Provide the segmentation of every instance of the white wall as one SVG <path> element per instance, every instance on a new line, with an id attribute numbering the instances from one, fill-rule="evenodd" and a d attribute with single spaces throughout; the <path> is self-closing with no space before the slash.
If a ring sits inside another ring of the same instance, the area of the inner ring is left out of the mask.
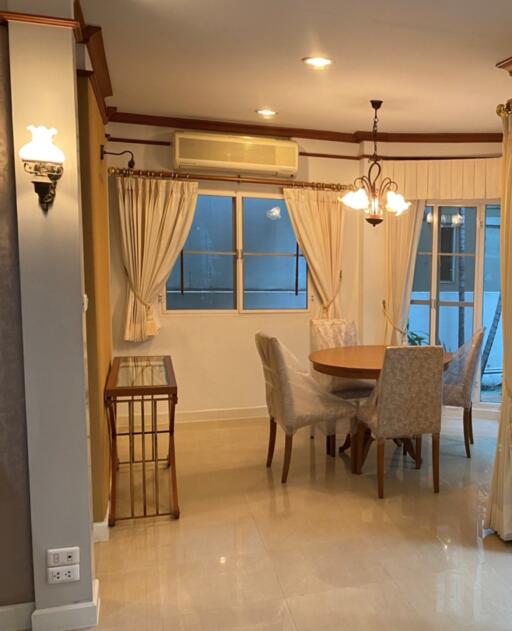
<path id="1" fill-rule="evenodd" d="M 24 171 L 21 161 L 16 157 L 16 178 L 27 422 L 33 551 L 33 561 L 36 610 L 32 618 L 33 628 L 37 630 L 75 628 L 84 623 L 93 624 L 96 617 L 93 588 L 89 462 L 86 414 L 86 377 L 84 366 L 82 247 L 80 195 L 78 166 L 75 42 L 73 32 L 69 29 L 11 22 L 9 29 L 14 144 L 16 153 L 29 139 L 28 124 L 55 126 L 59 131 L 56 141 L 66 155 L 64 174 L 58 184 L 54 205 L 45 213 L 40 209 L 30 176 Z M 46 578 L 46 552 L 49 548 L 79 546 L 81 571 L 80 582 L 61 585 L 48 585 Z"/>
<path id="2" fill-rule="evenodd" d="M 264 392 L 260 366 L 254 345 L 254 333 L 261 328 L 281 338 L 302 360 L 307 361 L 309 342 L 308 324 L 311 314 L 166 314 L 161 317 L 162 328 L 156 337 L 142 344 L 122 342 L 122 324 L 125 287 L 119 249 L 119 233 L 115 195 L 111 185 L 112 293 L 114 349 L 115 354 L 144 353 L 168 353 L 172 356 L 178 378 L 180 393 L 179 412 L 195 412 L 209 410 L 224 410 L 218 416 L 235 409 L 234 414 L 249 414 L 264 405 Z M 357 212 L 347 211 L 344 237 L 342 303 L 343 316 L 357 320 L 362 340 L 367 344 L 383 342 L 385 325 L 381 305 L 385 292 L 383 227 L 372 228 Z M 298 179 L 323 182 L 351 183 L 365 166 L 363 161 L 308 157 L 301 157 Z M 500 147 L 496 145 L 402 145 L 383 145 L 382 153 L 392 155 L 475 155 L 483 153 L 499 153 Z M 112 151 L 133 150 L 137 169 L 171 169 L 171 147 L 114 142 L 108 146 Z M 110 124 L 108 131 L 113 137 L 136 138 L 171 141 L 172 129 L 120 124 Z M 356 156 L 369 151 L 366 145 L 299 139 L 302 151 Z M 126 167 L 126 158 L 109 158 L 109 165 Z M 246 188 L 236 186 L 239 191 L 263 192 L 262 187 Z M 215 186 L 208 182 L 200 183 L 200 190 L 212 190 Z M 233 185 L 217 185 L 216 188 L 232 190 Z"/>

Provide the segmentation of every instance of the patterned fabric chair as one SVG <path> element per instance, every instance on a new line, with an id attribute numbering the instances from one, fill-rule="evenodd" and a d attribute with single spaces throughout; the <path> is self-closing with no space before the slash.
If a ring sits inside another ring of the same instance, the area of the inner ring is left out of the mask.
<path id="1" fill-rule="evenodd" d="M 472 420 L 472 394 L 480 353 L 482 348 L 484 332 L 481 328 L 473 337 L 457 350 L 444 374 L 443 403 L 445 405 L 463 408 L 463 421 L 465 446 L 467 458 L 471 458 L 470 444 L 474 444 Z"/>
<path id="2" fill-rule="evenodd" d="M 277 338 L 258 332 L 255 337 L 256 345 L 262 362 L 265 381 L 267 407 L 270 419 L 270 431 L 267 461 L 267 467 L 271 466 L 274 451 L 276 434 L 276 422 L 282 427 L 285 433 L 285 456 L 281 482 L 286 484 L 291 457 L 293 436 L 298 429 L 313 425 L 320 428 L 327 437 L 334 435 L 338 431 L 349 431 L 356 412 L 356 406 L 325 391 L 317 384 L 308 372 L 303 369 L 296 358 Z"/>
<path id="3" fill-rule="evenodd" d="M 310 324 L 310 351 L 313 352 L 330 348 L 346 346 L 354 346 L 359 344 L 357 329 L 355 322 L 341 319 L 311 319 Z M 350 398 L 363 398 L 369 396 L 376 382 L 368 380 L 362 380 L 333 377 L 319 373 L 318 371 L 312 370 L 312 374 L 316 381 L 328 391 L 343 396 L 342 392 L 355 392 L 356 396 Z"/>
<path id="4" fill-rule="evenodd" d="M 441 347 L 402 347 L 387 347 L 382 371 L 376 388 L 370 399 L 360 405 L 357 412 L 358 427 L 356 436 L 357 450 L 357 472 L 361 471 L 365 439 L 368 429 L 377 442 L 378 480 L 378 496 L 382 499 L 384 492 L 384 452 L 386 439 L 416 439 L 416 465 L 419 469 L 421 449 L 421 435 L 432 434 L 432 449 L 434 492 L 439 492 L 439 437 L 441 424 L 442 402 L 443 352 Z"/>

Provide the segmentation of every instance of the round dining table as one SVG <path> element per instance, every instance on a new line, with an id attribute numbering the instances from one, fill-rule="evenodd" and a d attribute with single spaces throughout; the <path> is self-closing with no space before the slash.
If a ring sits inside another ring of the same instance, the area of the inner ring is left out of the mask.
<path id="1" fill-rule="evenodd" d="M 355 379 L 378 379 L 383 366 L 385 353 L 387 345 L 357 345 L 332 348 L 316 351 L 310 354 L 309 358 L 315 370 L 321 373 L 333 376 Z M 452 358 L 452 353 L 445 352 L 443 359 L 445 370 Z"/>

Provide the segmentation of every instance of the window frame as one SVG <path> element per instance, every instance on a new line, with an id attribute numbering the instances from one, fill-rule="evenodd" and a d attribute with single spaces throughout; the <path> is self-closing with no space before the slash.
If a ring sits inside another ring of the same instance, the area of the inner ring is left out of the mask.
<path id="1" fill-rule="evenodd" d="M 438 281 L 440 286 L 439 272 L 437 261 L 440 253 L 439 232 L 439 215 L 441 207 L 457 207 L 476 208 L 476 237 L 474 258 L 475 264 L 474 276 L 473 303 L 462 303 L 463 306 L 471 306 L 473 310 L 473 334 L 483 326 L 483 303 L 484 273 L 485 239 L 485 220 L 486 206 L 495 205 L 501 206 L 501 200 L 496 198 L 489 199 L 455 200 L 429 200 L 425 202 L 424 208 L 431 207 L 433 216 L 432 233 L 432 249 L 431 253 L 432 261 L 430 295 L 430 300 L 411 300 L 409 308 L 414 304 L 429 305 L 429 317 L 430 335 L 429 344 L 436 344 L 438 310 L 440 305 L 437 293 Z M 477 375 L 474 386 L 474 403 L 486 409 L 493 410 L 499 408 L 501 403 L 482 401 L 480 397 L 481 385 L 480 370 L 477 370 Z M 416 260 L 419 252 L 416 255 Z"/>
<path id="2" fill-rule="evenodd" d="M 243 303 L 244 291 L 243 264 L 244 260 L 243 235 L 243 199 L 248 198 L 284 200 L 284 195 L 280 193 L 255 193 L 251 191 L 242 192 L 231 190 L 200 189 L 198 195 L 225 197 L 234 198 L 235 206 L 235 241 L 236 263 L 235 288 L 236 305 L 235 309 L 167 309 L 166 290 L 166 282 L 159 295 L 160 313 L 164 317 L 178 315 L 176 316 L 206 314 L 221 316 L 251 315 L 255 316 L 264 314 L 289 315 L 303 316 L 312 313 L 312 306 L 314 299 L 309 269 L 307 267 L 307 280 L 306 291 L 307 307 L 303 309 L 245 309 Z M 258 256 L 265 256 L 264 252 Z"/>

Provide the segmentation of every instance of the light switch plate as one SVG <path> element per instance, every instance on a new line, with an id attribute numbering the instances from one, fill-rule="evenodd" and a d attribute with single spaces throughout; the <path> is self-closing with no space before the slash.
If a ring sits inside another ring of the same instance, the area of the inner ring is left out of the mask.
<path id="1" fill-rule="evenodd" d="M 80 551 L 79 547 L 67 547 L 69 548 L 51 549 L 47 550 L 47 568 L 69 565 L 80 564 Z"/>

